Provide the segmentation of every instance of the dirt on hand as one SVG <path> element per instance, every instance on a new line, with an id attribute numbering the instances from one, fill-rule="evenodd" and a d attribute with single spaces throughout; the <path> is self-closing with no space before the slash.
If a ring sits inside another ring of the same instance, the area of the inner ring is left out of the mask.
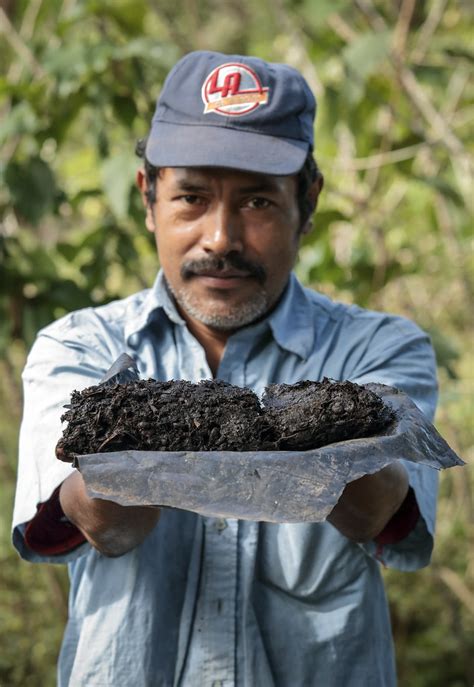
<path id="1" fill-rule="evenodd" d="M 185 381 L 168 381 L 142 380 L 108 386 L 100 385 L 73 392 L 68 410 L 60 420 L 69 422 L 56 448 L 57 458 L 68 461 L 75 455 L 126 450 L 165 451 L 218 451 L 305 450 L 352 438 L 372 436 L 379 433 L 395 419 L 393 413 L 377 395 L 362 386 L 348 382 L 335 382 L 325 379 L 321 382 L 305 381 L 290 385 L 282 384 L 267 387 L 261 404 L 253 391 L 218 380 L 206 380 L 195 384 Z"/>

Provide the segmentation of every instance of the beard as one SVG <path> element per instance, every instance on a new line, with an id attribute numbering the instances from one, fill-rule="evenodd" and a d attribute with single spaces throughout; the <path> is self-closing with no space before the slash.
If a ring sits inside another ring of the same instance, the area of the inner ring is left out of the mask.
<path id="1" fill-rule="evenodd" d="M 189 315 L 207 326 L 223 331 L 237 329 L 247 325 L 262 317 L 269 310 L 271 303 L 264 285 L 266 280 L 266 272 L 262 266 L 243 258 L 238 254 L 230 254 L 224 257 L 211 256 L 186 262 L 181 266 L 181 275 L 184 285 L 179 288 L 173 288 L 167 280 L 167 286 L 181 309 Z M 221 299 L 214 299 L 210 297 L 205 300 L 195 294 L 187 285 L 194 276 L 204 274 L 210 270 L 218 272 L 233 269 L 242 270 L 258 282 L 259 287 L 246 301 L 235 304 Z"/>
<path id="2" fill-rule="evenodd" d="M 168 287 L 181 309 L 191 316 L 209 327 L 220 330 L 233 330 L 248 325 L 261 317 L 268 311 L 270 304 L 266 292 L 262 289 L 253 295 L 251 300 L 237 305 L 215 302 L 208 300 L 205 304 L 193 294 L 184 288 L 176 290 Z"/>

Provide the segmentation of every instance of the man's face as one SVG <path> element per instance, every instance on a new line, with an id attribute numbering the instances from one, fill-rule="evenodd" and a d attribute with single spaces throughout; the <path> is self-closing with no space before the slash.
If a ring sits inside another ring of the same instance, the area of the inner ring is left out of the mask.
<path id="1" fill-rule="evenodd" d="M 160 261 L 168 284 L 184 316 L 217 330 L 233 330 L 258 319 L 274 305 L 283 291 L 296 258 L 300 233 L 300 220 L 296 194 L 297 176 L 274 176 L 223 169 L 188 168 L 163 168 L 160 172 L 157 184 L 156 204 L 147 212 L 147 228 L 155 234 Z M 139 185 L 144 191 L 144 179 L 138 174 Z"/>

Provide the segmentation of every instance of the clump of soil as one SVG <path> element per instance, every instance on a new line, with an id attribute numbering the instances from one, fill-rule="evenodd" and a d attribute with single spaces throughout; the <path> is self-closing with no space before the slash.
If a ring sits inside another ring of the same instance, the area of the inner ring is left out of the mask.
<path id="1" fill-rule="evenodd" d="M 395 418 L 392 410 L 374 393 L 363 386 L 347 381 L 335 382 L 325 378 L 322 382 L 304 381 L 293 384 L 268 385 L 262 400 L 267 420 L 274 430 L 278 450 L 297 450 L 315 449 L 335 442 L 376 435 L 388 426 Z"/>
<path id="2" fill-rule="evenodd" d="M 393 413 L 377 395 L 362 386 L 348 382 L 333 382 L 325 379 L 321 382 L 305 381 L 290 385 L 283 384 L 267 386 L 261 405 L 258 398 L 250 389 L 237 387 L 219 380 L 208 380 L 195 384 L 184 381 L 134 381 L 123 384 L 99 385 L 72 394 L 69 408 L 60 420 L 69 422 L 56 448 L 57 458 L 70 461 L 72 455 L 127 450 L 170 451 L 210 451 L 305 450 L 348 439 L 371 436 L 381 432 L 394 418 Z"/>
<path id="3" fill-rule="evenodd" d="M 121 384 L 90 387 L 80 392 L 74 391 L 68 411 L 60 418 L 69 422 L 56 448 L 56 453 L 59 458 L 67 460 L 70 453 L 82 454 L 123 450 L 184 451 L 226 450 L 239 451 L 254 450 L 270 432 L 257 396 L 249 389 L 243 389 L 221 381 L 208 380 L 195 384 L 185 381 L 169 381 L 142 380 Z"/>

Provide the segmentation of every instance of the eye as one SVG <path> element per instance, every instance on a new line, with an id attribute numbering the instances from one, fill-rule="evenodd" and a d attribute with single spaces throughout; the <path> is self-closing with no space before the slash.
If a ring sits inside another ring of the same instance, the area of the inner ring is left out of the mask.
<path id="1" fill-rule="evenodd" d="M 201 197 L 197 195 L 193 194 L 185 194 L 187 195 L 180 196 L 179 199 L 189 205 L 196 205 L 203 204 L 205 200 Z"/>
<path id="2" fill-rule="evenodd" d="M 246 206 L 252 209 L 266 209 L 272 205 L 271 201 L 266 198 L 260 197 L 255 197 L 250 199 L 246 202 Z"/>

